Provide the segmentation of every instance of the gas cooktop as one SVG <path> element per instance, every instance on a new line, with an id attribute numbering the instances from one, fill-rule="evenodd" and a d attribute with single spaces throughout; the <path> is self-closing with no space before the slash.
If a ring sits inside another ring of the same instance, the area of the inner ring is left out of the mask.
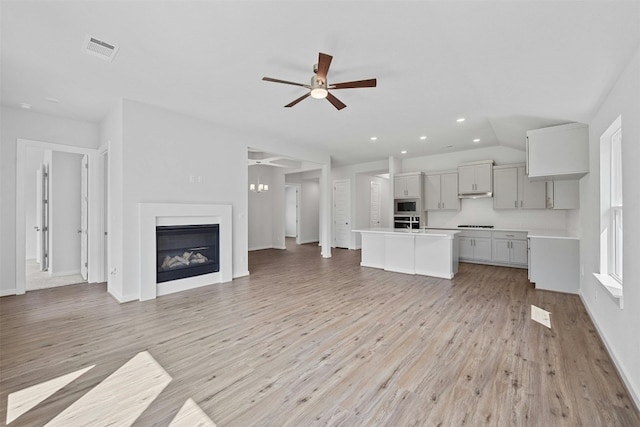
<path id="1" fill-rule="evenodd" d="M 459 228 L 485 228 L 490 229 L 495 227 L 491 225 L 490 225 L 458 225 Z"/>

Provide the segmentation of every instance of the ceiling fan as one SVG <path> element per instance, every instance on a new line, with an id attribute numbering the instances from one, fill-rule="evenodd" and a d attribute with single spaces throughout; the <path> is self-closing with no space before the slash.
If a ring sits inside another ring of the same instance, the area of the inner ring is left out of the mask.
<path id="1" fill-rule="evenodd" d="M 293 82 L 263 76 L 262 80 L 267 81 L 292 85 L 299 86 L 309 89 L 309 92 L 284 106 L 291 107 L 310 96 L 319 99 L 326 98 L 336 109 L 341 110 L 347 106 L 328 91 L 331 90 L 357 88 L 376 87 L 377 82 L 376 79 L 370 79 L 332 84 L 328 84 L 327 80 L 327 76 L 332 59 L 331 55 L 319 53 L 318 63 L 314 65 L 313 70 L 314 74 L 311 78 L 310 84 L 305 84 Z"/>

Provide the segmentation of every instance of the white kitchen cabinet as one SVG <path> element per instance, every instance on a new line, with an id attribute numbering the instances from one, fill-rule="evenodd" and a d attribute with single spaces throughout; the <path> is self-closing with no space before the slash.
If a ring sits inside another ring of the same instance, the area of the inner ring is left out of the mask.
<path id="1" fill-rule="evenodd" d="M 527 131 L 526 142 L 526 154 L 527 176 L 532 180 L 546 181 L 553 180 L 574 180 L 580 178 L 589 172 L 589 145 L 588 126 L 580 123 L 568 124 Z"/>
<path id="2" fill-rule="evenodd" d="M 495 209 L 536 209 L 534 208 L 544 209 L 546 205 L 545 195 L 546 191 L 544 182 L 530 182 L 525 174 L 525 166 L 511 165 L 509 166 L 497 166 L 493 168 L 494 184 L 494 192 L 493 196 Z"/>
<path id="3" fill-rule="evenodd" d="M 493 248 L 492 261 L 501 264 L 511 264 L 515 266 L 521 266 L 526 267 L 528 263 L 527 234 L 526 232 L 511 232 L 493 231 Z"/>
<path id="4" fill-rule="evenodd" d="M 550 209 L 579 209 L 579 181 L 575 180 L 563 180 L 561 181 L 550 181 L 546 182 L 546 207 Z"/>
<path id="5" fill-rule="evenodd" d="M 398 199 L 405 198 L 421 198 L 422 188 L 421 190 L 422 178 L 422 173 L 415 173 L 396 175 L 394 178 L 394 198 Z"/>
<path id="6" fill-rule="evenodd" d="M 475 262 L 486 261 L 492 261 L 492 246 L 491 231 L 472 230 L 464 230 L 459 235 L 459 256 L 460 260 Z"/>
<path id="7" fill-rule="evenodd" d="M 535 283 L 536 289 L 541 289 L 575 294 L 579 294 L 579 283 L 580 279 L 579 266 L 579 240 L 575 238 L 556 238 L 531 236 L 529 239 L 531 260 L 529 267 L 529 277 L 531 282 Z"/>
<path id="8" fill-rule="evenodd" d="M 483 161 L 481 162 L 466 163 L 459 165 L 458 169 L 459 195 L 469 195 L 489 193 L 492 193 L 493 176 L 492 171 L 493 161 Z"/>
<path id="9" fill-rule="evenodd" d="M 458 176 L 457 172 L 447 172 L 449 173 L 431 174 L 425 175 L 424 184 L 424 190 L 425 210 L 431 211 L 436 210 L 460 210 L 460 200 L 458 197 Z"/>

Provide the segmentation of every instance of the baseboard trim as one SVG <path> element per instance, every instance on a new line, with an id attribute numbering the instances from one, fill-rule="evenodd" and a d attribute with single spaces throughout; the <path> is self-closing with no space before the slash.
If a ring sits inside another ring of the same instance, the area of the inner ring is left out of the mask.
<path id="1" fill-rule="evenodd" d="M 240 272 L 233 275 L 233 279 L 249 276 L 250 274 L 249 270 L 245 270 L 247 271 Z"/>
<path id="2" fill-rule="evenodd" d="M 73 275 L 82 273 L 81 272 L 78 268 L 78 270 L 73 270 L 63 271 L 52 273 L 49 275 L 52 277 L 57 277 Z"/>
<path id="3" fill-rule="evenodd" d="M 319 240 L 315 239 L 315 240 L 313 239 L 311 240 L 302 240 L 301 239 L 300 244 L 319 243 Z"/>
<path id="4" fill-rule="evenodd" d="M 275 248 L 271 245 L 266 245 L 264 246 L 258 246 L 249 248 L 248 251 L 253 251 L 269 249 Z"/>
<path id="5" fill-rule="evenodd" d="M 139 300 L 139 296 L 135 295 L 130 295 L 124 296 L 119 293 L 113 289 L 108 288 L 107 293 L 113 297 L 120 304 L 129 302 Z"/>
<path id="6" fill-rule="evenodd" d="M 0 297 L 15 295 L 17 295 L 17 289 L 15 288 L 11 289 L 8 289 L 0 290 Z"/>
<path id="7" fill-rule="evenodd" d="M 581 289 L 579 289 L 578 294 L 592 322 L 593 323 L 600 338 L 604 344 L 607 351 L 613 362 L 617 372 L 624 384 L 636 407 L 636 411 L 640 410 L 640 394 L 635 390 L 621 366 L 618 358 L 615 352 L 609 344 L 606 338 L 595 319 L 592 311 L 587 302 Z"/>

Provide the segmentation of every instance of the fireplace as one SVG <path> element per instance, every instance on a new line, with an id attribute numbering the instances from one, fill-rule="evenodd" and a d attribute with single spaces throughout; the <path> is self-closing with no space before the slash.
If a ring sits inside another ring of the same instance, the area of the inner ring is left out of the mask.
<path id="1" fill-rule="evenodd" d="M 182 225 L 156 226 L 156 245 L 157 257 L 156 268 L 156 283 L 160 283 L 212 273 L 220 271 L 219 224 Z"/>

